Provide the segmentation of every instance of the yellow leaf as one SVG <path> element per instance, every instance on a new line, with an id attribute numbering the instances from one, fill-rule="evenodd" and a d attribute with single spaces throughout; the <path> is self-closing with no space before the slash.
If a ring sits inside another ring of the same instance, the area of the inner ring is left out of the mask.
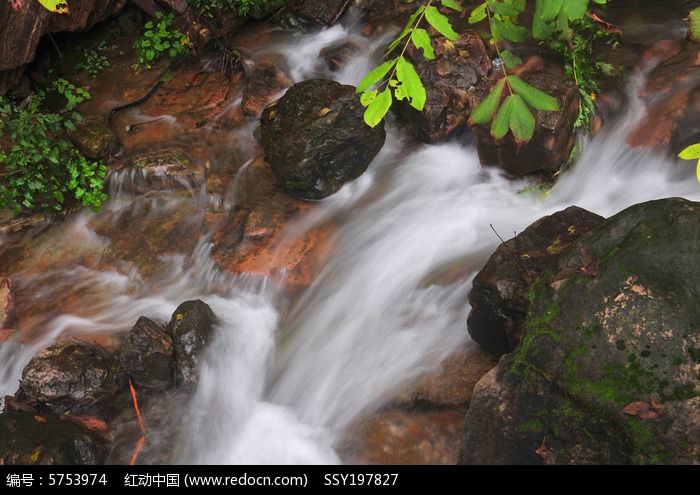
<path id="1" fill-rule="evenodd" d="M 68 5 L 66 0 L 37 0 L 43 7 L 52 12 L 62 14 L 69 13 Z"/>

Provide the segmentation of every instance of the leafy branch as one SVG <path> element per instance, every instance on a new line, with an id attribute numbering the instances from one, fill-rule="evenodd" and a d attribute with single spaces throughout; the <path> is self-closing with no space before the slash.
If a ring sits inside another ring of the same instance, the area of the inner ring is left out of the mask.
<path id="1" fill-rule="evenodd" d="M 593 80 L 596 74 L 610 68 L 603 64 L 590 63 L 593 37 L 582 37 L 579 32 L 582 28 L 595 28 L 589 17 L 589 0 L 536 0 L 531 30 L 518 24 L 518 18 L 527 8 L 527 0 L 486 0 L 471 10 L 469 24 L 476 24 L 487 19 L 489 31 L 485 36 L 495 48 L 498 60 L 503 64 L 503 75 L 483 101 L 473 109 L 469 120 L 472 125 L 483 125 L 491 123 L 491 133 L 497 140 L 511 132 L 518 143 L 529 141 L 534 134 L 536 120 L 533 111 L 559 111 L 559 105 L 556 98 L 532 86 L 519 77 L 508 73 L 523 61 L 508 50 L 500 50 L 498 42 L 504 40 L 521 44 L 530 35 L 571 61 L 572 70 L 566 72 L 576 83 L 582 96 L 582 103 L 576 127 L 587 124 L 593 108 L 593 90 L 598 88 Z M 363 120 L 373 128 L 382 120 L 395 100 L 407 100 L 412 107 L 420 111 L 425 107 L 426 91 L 414 67 L 404 56 L 410 43 L 422 51 L 425 58 L 431 60 L 435 58 L 429 35 L 420 24 L 425 21 L 452 42 L 458 38 L 448 18 L 431 1 L 416 10 L 399 36 L 388 46 L 385 59 L 404 43 L 398 55 L 389 59 L 368 73 L 356 88 L 361 102 L 366 108 Z M 442 0 L 442 6 L 461 13 L 461 7 L 458 2 Z M 606 4 L 606 0 L 592 0 L 599 5 Z M 563 52 L 573 52 L 572 59 Z"/>
<path id="2" fill-rule="evenodd" d="M 426 101 L 426 91 L 415 68 L 404 56 L 410 43 L 422 51 L 425 58 L 431 60 L 435 58 L 429 35 L 426 29 L 419 27 L 424 20 L 441 34 L 450 40 L 456 40 L 458 36 L 448 19 L 430 0 L 426 5 L 422 5 L 413 13 L 404 29 L 399 35 L 387 48 L 385 56 L 391 54 L 404 41 L 403 47 L 397 56 L 386 61 L 367 74 L 358 85 L 356 92 L 361 95 L 360 100 L 365 108 L 364 120 L 371 127 L 375 127 L 384 117 L 392 105 L 394 98 L 399 101 L 405 100 L 418 111 L 422 111 Z M 452 0 L 441 0 L 441 5 L 456 11 L 461 11 L 461 6 Z"/>

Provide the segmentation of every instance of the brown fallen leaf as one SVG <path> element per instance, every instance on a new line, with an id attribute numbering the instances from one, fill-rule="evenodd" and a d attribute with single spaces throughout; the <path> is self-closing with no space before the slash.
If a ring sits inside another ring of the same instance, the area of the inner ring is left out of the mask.
<path id="1" fill-rule="evenodd" d="M 34 415 L 34 418 L 37 422 L 46 423 L 49 421 L 47 419 L 43 417 L 38 415 Z"/>
<path id="2" fill-rule="evenodd" d="M 534 452 L 543 459 L 546 459 L 548 454 L 548 450 L 546 446 L 546 436 L 544 436 L 541 444 L 540 447 Z"/>
<path id="3" fill-rule="evenodd" d="M 654 419 L 659 417 L 662 413 L 662 409 L 660 405 L 656 400 L 652 398 L 648 402 L 638 401 L 633 402 L 625 406 L 622 410 L 623 413 L 629 415 L 636 416 L 642 419 Z"/>

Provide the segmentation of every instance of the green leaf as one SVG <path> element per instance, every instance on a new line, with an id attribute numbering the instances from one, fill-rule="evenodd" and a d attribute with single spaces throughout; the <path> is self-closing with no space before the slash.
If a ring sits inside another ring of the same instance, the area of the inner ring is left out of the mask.
<path id="1" fill-rule="evenodd" d="M 491 127 L 491 134 L 496 139 L 501 139 L 508 133 L 510 120 L 510 116 L 512 112 L 513 102 L 512 95 L 505 100 L 496 114 Z"/>
<path id="2" fill-rule="evenodd" d="M 535 20 L 540 19 L 541 21 L 548 22 L 553 21 L 558 15 L 564 3 L 564 0 L 537 0 L 535 10 Z"/>
<path id="3" fill-rule="evenodd" d="M 517 142 L 525 142 L 530 141 L 534 133 L 535 127 L 535 118 L 530 111 L 522 97 L 516 94 L 508 97 L 507 100 L 512 100 L 512 106 L 509 118 L 509 126 Z"/>
<path id="4" fill-rule="evenodd" d="M 479 22 L 485 19 L 487 15 L 486 9 L 487 5 L 486 3 L 483 3 L 473 9 L 469 17 L 468 21 L 471 25 Z"/>
<path id="5" fill-rule="evenodd" d="M 396 63 L 396 59 L 391 59 L 393 60 L 386 61 L 368 73 L 362 80 L 356 89 L 356 93 L 362 93 L 373 85 L 382 80 L 384 77 L 392 68 Z"/>
<path id="6" fill-rule="evenodd" d="M 588 7 L 588 0 L 568 0 L 564 3 L 564 7 L 563 9 L 566 13 L 569 21 L 573 21 L 583 19 L 586 14 Z"/>
<path id="7" fill-rule="evenodd" d="M 507 3 L 502 3 L 492 0 L 487 0 L 488 8 L 493 12 L 500 15 L 504 16 L 513 17 L 517 17 L 520 12 L 512 5 Z"/>
<path id="8" fill-rule="evenodd" d="M 559 106 L 557 100 L 546 92 L 542 91 L 527 83 L 517 76 L 513 75 L 509 75 L 507 78 L 509 84 L 514 91 L 523 98 L 526 102 L 537 110 L 548 111 L 555 111 L 559 110 Z"/>
<path id="9" fill-rule="evenodd" d="M 700 40 L 700 7 L 696 7 L 696 8 L 692 10 L 689 14 L 689 31 L 692 39 L 696 40 Z"/>
<path id="10" fill-rule="evenodd" d="M 425 17 L 429 24 L 441 34 L 450 40 L 454 41 L 458 39 L 458 35 L 454 30 L 447 17 L 443 14 L 435 6 L 431 6 L 425 9 Z"/>
<path id="11" fill-rule="evenodd" d="M 403 38 L 404 38 L 415 28 L 416 22 L 418 18 L 425 10 L 425 6 L 420 6 L 411 16 L 408 21 L 404 29 L 400 34 L 386 49 L 386 53 L 389 53 L 395 49 Z"/>
<path id="12" fill-rule="evenodd" d="M 506 68 L 511 69 L 521 64 L 522 64 L 522 59 L 514 55 L 508 50 L 503 50 L 500 54 L 504 64 L 505 64 Z"/>
<path id="13" fill-rule="evenodd" d="M 62 14 L 69 13 L 68 3 L 64 0 L 37 0 L 43 7 L 52 12 Z"/>
<path id="14" fill-rule="evenodd" d="M 434 52 L 428 32 L 424 29 L 418 27 L 411 35 L 411 40 L 416 47 L 423 50 L 424 58 L 431 60 L 435 58 Z"/>
<path id="15" fill-rule="evenodd" d="M 494 26 L 498 27 L 498 31 L 502 37 L 509 41 L 520 43 L 524 41 L 528 33 L 527 29 L 521 26 L 505 21 L 501 21 L 494 18 L 492 20 Z"/>
<path id="16" fill-rule="evenodd" d="M 483 101 L 471 112 L 470 121 L 471 125 L 477 125 L 484 124 L 490 121 L 498 108 L 505 85 L 505 79 L 501 79 Z"/>
<path id="17" fill-rule="evenodd" d="M 547 22 L 536 16 L 535 16 L 533 20 L 532 29 L 532 33 L 534 38 L 538 40 L 546 40 L 551 36 L 554 31 L 554 23 Z"/>
<path id="18" fill-rule="evenodd" d="M 363 117 L 366 124 L 373 128 L 380 123 L 390 108 L 392 101 L 391 90 L 388 88 L 378 94 L 368 106 L 365 111 Z"/>
<path id="19" fill-rule="evenodd" d="M 678 154 L 678 157 L 685 160 L 700 159 L 700 143 L 696 143 L 685 148 Z"/>
<path id="20" fill-rule="evenodd" d="M 363 92 L 360 97 L 360 101 L 363 106 L 366 107 L 377 97 L 378 91 L 376 88 L 375 90 L 367 91 Z"/>
<path id="21" fill-rule="evenodd" d="M 417 72 L 411 63 L 403 57 L 400 57 L 397 63 L 396 72 L 397 79 L 401 84 L 396 88 L 395 93 L 398 99 L 404 99 L 399 96 L 401 94 L 407 98 L 412 107 L 419 111 L 423 110 L 426 100 L 426 91 Z"/>
<path id="22" fill-rule="evenodd" d="M 443 6 L 459 12 L 461 11 L 461 7 L 458 3 L 453 0 L 441 0 L 441 3 Z"/>

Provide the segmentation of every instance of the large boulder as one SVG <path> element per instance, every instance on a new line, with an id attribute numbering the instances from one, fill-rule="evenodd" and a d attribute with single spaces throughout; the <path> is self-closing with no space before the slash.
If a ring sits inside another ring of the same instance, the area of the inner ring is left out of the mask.
<path id="1" fill-rule="evenodd" d="M 605 218 L 573 205 L 563 210 L 537 220 L 514 238 L 500 244 L 474 279 L 469 295 L 470 310 L 467 320 L 468 331 L 472 339 L 489 352 L 498 356 L 511 351 L 518 345 L 529 306 L 529 291 L 531 283 L 564 251 L 580 236 L 603 222 Z"/>
<path id="2" fill-rule="evenodd" d="M 385 133 L 383 122 L 373 128 L 363 121 L 364 108 L 359 101 L 355 87 L 324 79 L 312 79 L 297 83 L 288 89 L 284 96 L 263 111 L 260 121 L 260 140 L 268 163 L 283 189 L 297 198 L 308 200 L 320 200 L 338 191 L 344 184 L 357 178 L 364 173 L 385 142 Z"/>
<path id="3" fill-rule="evenodd" d="M 478 383 L 465 422 L 460 462 L 468 464 L 517 464 L 538 463 L 563 464 L 693 464 L 700 459 L 700 333 L 697 324 L 700 314 L 696 299 L 700 288 L 700 261 L 697 248 L 700 238 L 700 205 L 677 197 L 637 204 L 617 214 L 575 242 L 531 287 L 531 303 L 521 344 Z"/>

